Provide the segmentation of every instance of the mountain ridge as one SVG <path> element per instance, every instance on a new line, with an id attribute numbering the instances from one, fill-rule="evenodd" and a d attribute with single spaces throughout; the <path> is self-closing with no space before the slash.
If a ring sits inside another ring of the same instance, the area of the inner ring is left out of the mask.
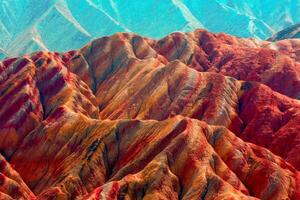
<path id="1" fill-rule="evenodd" d="M 179 32 L 173 33 L 160 40 L 151 39 L 130 33 L 119 33 L 94 40 L 79 49 L 63 53 L 53 52 L 37 52 L 17 58 L 6 59 L 0 62 L 0 114 L 0 165 L 0 197 L 5 199 L 22 198 L 43 200 L 56 198 L 69 199 L 89 199 L 116 198 L 133 199 L 141 198 L 182 199 L 227 199 L 300 199 L 299 148 L 300 109 L 299 92 L 299 55 L 289 54 L 298 46 L 292 45 L 287 51 L 283 51 L 285 44 L 239 38 L 224 34 L 214 34 L 202 29 L 186 33 Z"/>
<path id="2" fill-rule="evenodd" d="M 2 22 L 0 35 L 4 38 L 1 44 L 0 48 L 7 52 L 9 57 L 18 56 L 40 50 L 45 50 L 45 48 L 37 44 L 33 39 L 37 37 L 42 41 L 45 47 L 51 51 L 64 51 L 79 48 L 92 39 L 102 36 L 113 34 L 117 32 L 133 32 L 148 37 L 160 38 L 175 31 L 191 31 L 197 28 L 204 28 L 214 32 L 224 32 L 242 37 L 253 37 L 259 39 L 265 39 L 271 36 L 275 32 L 279 31 L 292 24 L 300 21 L 295 14 L 299 8 L 292 2 L 266 2 L 262 3 L 247 1 L 237 1 L 215 0 L 208 5 L 206 1 L 184 1 L 180 2 L 175 0 L 159 1 L 150 0 L 141 4 L 128 1 L 126 2 L 119 1 L 113 2 L 108 0 L 100 2 L 95 0 L 74 1 L 66 0 L 56 0 L 46 1 L 26 0 L 19 4 L 13 1 L 6 0 L 1 2 L 0 9 L 1 13 L 0 20 Z M 270 17 L 267 13 L 270 13 L 267 8 L 274 10 L 275 15 Z M 279 13 L 286 13 L 288 20 Z M 34 32 L 37 34 L 31 35 L 25 34 L 26 33 Z M 16 38 L 24 38 L 24 42 L 20 41 Z M 12 46 L 19 47 L 15 49 L 10 48 Z M 226 19 L 221 22 L 217 19 Z M 59 40 L 56 38 L 64 38 L 64 40 Z M 172 24 L 167 22 L 172 20 Z"/>
<path id="3" fill-rule="evenodd" d="M 287 28 L 283 30 L 278 32 L 268 39 L 268 41 L 273 41 L 273 42 L 286 39 L 295 39 L 300 38 L 300 24 L 295 24 L 295 25 L 288 27 Z"/>

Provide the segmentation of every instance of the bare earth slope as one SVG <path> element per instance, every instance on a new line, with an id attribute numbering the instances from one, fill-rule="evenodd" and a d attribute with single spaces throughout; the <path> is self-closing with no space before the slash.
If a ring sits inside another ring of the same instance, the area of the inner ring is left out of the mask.
<path id="1" fill-rule="evenodd" d="M 264 42 L 238 38 L 223 34 L 216 35 L 203 30 L 196 30 L 190 33 L 174 33 L 158 41 L 132 34 L 120 33 L 92 41 L 81 49 L 60 54 L 55 52 L 39 52 L 18 58 L 13 58 L 2 61 L 0 65 L 0 146 L 0 199 L 22 198 L 27 199 L 228 199 L 300 199 L 300 100 L 300 65 L 294 53 L 295 45 L 283 52 L 285 44 Z"/>

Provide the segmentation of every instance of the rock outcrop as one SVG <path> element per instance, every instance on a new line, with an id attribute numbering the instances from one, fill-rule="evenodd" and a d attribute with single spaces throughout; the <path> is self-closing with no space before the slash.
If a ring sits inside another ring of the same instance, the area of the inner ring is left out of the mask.
<path id="1" fill-rule="evenodd" d="M 297 57 L 291 53 L 296 47 L 294 46 L 285 51 L 281 48 L 274 48 L 274 43 L 237 38 L 224 34 L 215 35 L 204 30 L 197 30 L 190 33 L 174 33 L 160 40 L 155 40 L 128 33 L 119 33 L 112 36 L 96 39 L 80 49 L 64 53 L 48 52 L 38 52 L 18 58 L 12 58 L 2 61 L 0 67 L 0 148 L 1 155 L 0 178 L 0 197 L 4 199 L 18 198 L 31 199 L 215 199 L 300 199 L 300 101 L 300 64 Z M 283 44 L 275 44 L 283 48 Z M 13 192 L 16 187 L 18 192 Z"/>

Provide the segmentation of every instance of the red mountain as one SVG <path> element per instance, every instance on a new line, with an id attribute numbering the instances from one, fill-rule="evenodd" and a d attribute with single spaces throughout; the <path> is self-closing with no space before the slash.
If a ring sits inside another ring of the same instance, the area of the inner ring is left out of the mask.
<path id="1" fill-rule="evenodd" d="M 0 67 L 0 149 L 0 199 L 202 199 L 300 199 L 300 100 L 300 65 L 297 45 L 288 45 L 298 40 L 273 43 L 238 38 L 223 34 L 213 34 L 203 30 L 197 30 L 190 33 L 174 33 L 158 41 L 133 34 L 121 33 L 95 40 L 78 50 L 65 53 L 40 52 L 18 58 L 13 58 L 2 61 Z"/>

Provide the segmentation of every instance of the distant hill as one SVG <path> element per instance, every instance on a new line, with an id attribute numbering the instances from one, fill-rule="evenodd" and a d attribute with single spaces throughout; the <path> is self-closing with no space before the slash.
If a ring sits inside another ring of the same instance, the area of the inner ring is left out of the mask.
<path id="1" fill-rule="evenodd" d="M 280 31 L 272 36 L 272 37 L 269 38 L 268 41 L 276 41 L 285 39 L 300 38 L 300 24 L 296 24 L 294 25 L 289 27 L 284 29 L 285 30 Z"/>
<path id="2" fill-rule="evenodd" d="M 190 0 L 146 0 L 140 1 L 118 0 L 114 1 L 108 0 L 49 0 L 45 1 L 37 0 L 24 0 L 20 1 L 2 0 L 0 3 L 0 47 L 10 56 L 15 56 L 39 50 L 64 51 L 80 47 L 91 40 L 100 36 L 109 35 L 118 32 L 134 32 L 144 36 L 156 38 L 161 38 L 170 33 L 176 31 L 190 31 L 196 28 L 203 28 L 213 32 L 223 32 L 241 37 L 252 37 L 261 39 L 265 39 L 269 37 L 274 33 L 300 21 L 299 10 L 299 6 L 296 0 L 283 0 L 279 1 L 269 0 Z"/>

